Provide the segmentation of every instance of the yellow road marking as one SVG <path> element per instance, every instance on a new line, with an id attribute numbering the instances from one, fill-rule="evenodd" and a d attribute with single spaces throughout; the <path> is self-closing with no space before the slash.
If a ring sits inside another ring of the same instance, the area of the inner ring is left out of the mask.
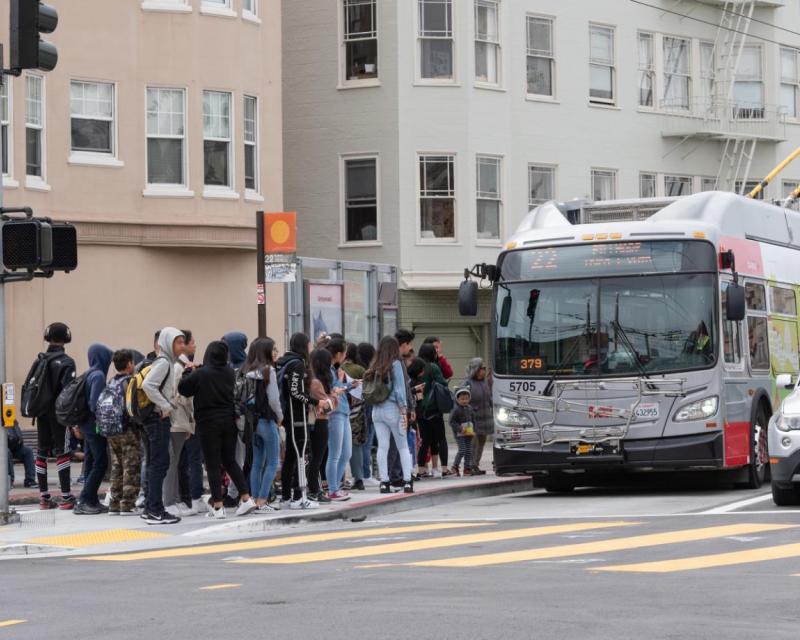
<path id="1" fill-rule="evenodd" d="M 593 568 L 593 570 L 617 572 L 665 573 L 728 566 L 795 557 L 800 556 L 800 544 L 790 544 L 724 553 L 670 560 Z"/>
<path id="2" fill-rule="evenodd" d="M 211 585 L 202 587 L 198 590 L 210 591 L 226 589 L 237 588 L 242 586 L 241 583 L 223 583 L 221 584 Z"/>
<path id="3" fill-rule="evenodd" d="M 625 550 L 670 544 L 681 543 L 745 534 L 793 528 L 797 525 L 754 524 L 744 523 L 738 524 L 652 534 L 568 545 L 452 558 L 409 563 L 410 566 L 443 567 L 476 567 L 537 560 L 558 558 Z"/>
<path id="4" fill-rule="evenodd" d="M 397 527 L 379 527 L 373 528 L 273 538 L 236 543 L 225 543 L 149 551 L 118 554 L 89 556 L 78 559 L 83 560 L 95 560 L 125 562 L 130 561 L 185 557 L 271 548 L 296 544 L 311 543 L 385 535 L 434 531 L 459 528 L 486 526 L 494 523 L 440 523 Z"/>
<path id="5" fill-rule="evenodd" d="M 373 556 L 458 546 L 484 542 L 491 542 L 550 535 L 596 529 L 610 528 L 634 525 L 639 523 L 620 522 L 586 522 L 570 524 L 468 534 L 410 541 L 333 550 L 234 560 L 230 562 L 241 564 L 292 564 Z"/>
<path id="6" fill-rule="evenodd" d="M 168 536 L 168 534 L 150 531 L 118 529 L 110 529 L 108 530 L 93 531 L 74 534 L 40 537 L 26 540 L 27 543 L 31 543 L 60 546 L 75 547 L 82 547 L 159 538 Z"/>
<path id="7" fill-rule="evenodd" d="M 7 627 L 25 623 L 27 622 L 27 620 L 21 619 L 9 619 L 11 620 L 0 621 L 0 627 Z"/>

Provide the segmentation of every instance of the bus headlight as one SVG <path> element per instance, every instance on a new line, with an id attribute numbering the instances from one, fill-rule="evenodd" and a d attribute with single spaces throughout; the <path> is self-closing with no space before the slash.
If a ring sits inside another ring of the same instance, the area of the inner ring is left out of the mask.
<path id="1" fill-rule="evenodd" d="M 715 415 L 718 409 L 718 396 L 712 396 L 684 406 L 675 413 L 673 420 L 676 422 L 683 422 L 707 419 Z"/>
<path id="2" fill-rule="evenodd" d="M 788 416 L 785 414 L 780 414 L 777 418 L 775 422 L 776 427 L 780 430 L 786 432 L 794 430 L 800 430 L 800 416 Z"/>
<path id="3" fill-rule="evenodd" d="M 532 426 L 531 420 L 525 415 L 519 412 L 504 406 L 497 407 L 494 413 L 495 421 L 500 425 L 504 427 L 508 427 L 527 428 Z"/>

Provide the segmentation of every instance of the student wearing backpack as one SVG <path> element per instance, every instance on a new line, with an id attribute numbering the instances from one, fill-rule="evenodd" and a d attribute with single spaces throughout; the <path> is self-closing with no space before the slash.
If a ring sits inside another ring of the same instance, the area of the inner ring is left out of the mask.
<path id="1" fill-rule="evenodd" d="M 221 340 L 228 346 L 229 352 L 228 364 L 234 371 L 238 373 L 246 360 L 248 341 L 246 334 L 238 331 L 232 331 L 224 334 Z M 252 464 L 252 457 L 253 435 L 250 425 L 245 425 L 245 430 L 238 432 L 236 446 L 236 461 L 242 469 L 245 477 L 248 477 Z M 238 504 L 238 492 L 234 483 L 229 483 L 225 500 L 226 506 L 234 507 Z"/>
<path id="2" fill-rule="evenodd" d="M 173 524 L 180 521 L 180 517 L 170 514 L 165 510 L 163 502 L 163 485 L 170 461 L 170 416 L 175 408 L 173 401 L 175 394 L 174 364 L 184 350 L 185 338 L 181 331 L 173 327 L 166 327 L 159 333 L 158 346 L 158 355 L 153 361 L 142 384 L 142 390 L 154 407 L 143 426 L 148 440 L 147 452 L 148 458 L 145 510 L 142 516 L 148 524 Z"/>
<path id="3" fill-rule="evenodd" d="M 111 356 L 116 373 L 115 377 L 109 382 L 98 403 L 97 416 L 98 425 L 106 435 L 111 453 L 112 465 L 110 480 L 110 492 L 109 515 L 117 515 L 128 516 L 140 513 L 135 506 L 140 486 L 140 471 L 142 455 L 140 434 L 138 429 L 128 420 L 124 410 L 125 389 L 134 370 L 133 353 L 129 350 L 118 350 Z M 119 408 L 117 412 L 117 403 L 121 403 Z"/>
<path id="4" fill-rule="evenodd" d="M 55 402 L 62 390 L 75 376 L 75 361 L 65 353 L 65 345 L 71 342 L 71 331 L 65 323 L 55 322 L 46 327 L 44 339 L 48 344 L 46 351 L 38 356 L 22 390 L 21 397 L 24 403 L 26 399 L 26 392 L 30 387 L 31 403 L 29 412 L 23 404 L 21 409 L 23 416 L 34 418 L 37 431 L 37 452 L 35 465 L 40 494 L 40 509 L 72 509 L 77 501 L 71 492 L 71 460 L 70 431 L 57 420 L 55 413 Z M 47 461 L 50 456 L 55 457 L 62 500 L 60 505 L 53 500 L 49 491 Z M 37 380 L 31 389 L 30 383 L 37 366 L 45 376 Z"/>
<path id="5" fill-rule="evenodd" d="M 419 358 L 426 363 L 425 371 L 422 377 L 424 383 L 423 398 L 418 407 L 417 416 L 417 422 L 420 428 L 421 444 L 418 455 L 419 476 L 438 478 L 452 473 L 447 466 L 447 458 L 448 454 L 444 421 L 443 415 L 437 406 L 433 396 L 433 386 L 437 383 L 446 387 L 447 383 L 442 374 L 438 364 L 438 355 L 432 343 L 424 343 L 419 350 Z M 432 469 L 429 476 L 426 461 L 428 452 L 430 452 Z M 442 467 L 440 469 L 440 458 Z"/>
<path id="6" fill-rule="evenodd" d="M 246 419 L 254 423 L 253 446 L 253 463 L 250 475 L 250 487 L 256 502 L 258 513 L 270 513 L 276 510 L 269 502 L 270 493 L 280 460 L 280 437 L 279 426 L 284 419 L 273 359 L 274 341 L 268 338 L 260 338 L 251 343 L 247 358 L 241 369 L 245 379 L 244 410 Z"/>
<path id="7" fill-rule="evenodd" d="M 86 447 L 92 453 L 93 465 L 85 479 L 83 488 L 73 511 L 74 515 L 96 515 L 107 511 L 98 501 L 98 491 L 108 467 L 107 440 L 98 430 L 96 419 L 96 410 L 100 396 L 106 386 L 106 381 L 113 353 L 106 345 L 96 343 L 89 346 L 88 352 L 89 370 L 86 375 L 85 388 L 87 415 L 78 425 Z"/>
<path id="8" fill-rule="evenodd" d="M 213 341 L 207 346 L 202 366 L 185 371 L 178 385 L 178 392 L 183 396 L 193 398 L 196 431 L 202 442 L 208 478 L 212 494 L 213 509 L 206 516 L 221 519 L 227 517 L 223 503 L 222 481 L 219 468 L 223 467 L 236 485 L 240 498 L 240 503 L 236 511 L 237 516 L 247 515 L 257 508 L 250 495 L 248 484 L 239 465 L 235 459 L 237 435 L 234 394 L 235 390 L 235 373 L 228 365 L 228 348 L 225 342 Z"/>

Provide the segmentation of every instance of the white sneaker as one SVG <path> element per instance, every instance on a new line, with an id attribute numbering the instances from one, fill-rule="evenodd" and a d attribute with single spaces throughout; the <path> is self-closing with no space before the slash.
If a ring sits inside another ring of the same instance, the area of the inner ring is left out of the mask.
<path id="1" fill-rule="evenodd" d="M 135 507 L 139 509 L 143 509 L 145 505 L 145 496 L 142 494 L 137 497 L 137 498 L 135 502 Z"/>
<path id="2" fill-rule="evenodd" d="M 306 498 L 302 498 L 297 500 L 293 500 L 289 502 L 289 509 L 294 510 L 305 510 L 316 509 L 319 507 L 319 503 L 313 500 Z"/>
<path id="3" fill-rule="evenodd" d="M 368 478 L 363 479 L 363 484 L 364 482 L 365 487 L 376 487 L 380 486 L 380 481 L 372 477 Z"/>
<path id="4" fill-rule="evenodd" d="M 275 511 L 277 511 L 281 510 L 282 506 L 283 503 L 282 498 L 279 497 L 272 501 L 273 502 L 268 503 L 271 508 Z"/>
<path id="5" fill-rule="evenodd" d="M 227 515 L 224 507 L 220 507 L 219 509 L 210 508 L 206 514 L 206 518 L 219 519 L 226 519 Z"/>
<path id="6" fill-rule="evenodd" d="M 208 502 L 202 499 L 192 500 L 192 509 L 196 514 L 207 513 L 209 510 Z"/>
<path id="7" fill-rule="evenodd" d="M 251 496 L 247 501 L 241 502 L 236 510 L 235 514 L 238 518 L 238 516 L 244 516 L 249 514 L 253 512 L 257 507 L 254 501 Z"/>
<path id="8" fill-rule="evenodd" d="M 198 514 L 198 511 L 192 507 L 192 508 L 188 507 L 185 503 L 182 502 L 177 505 L 179 513 L 178 515 L 183 518 L 188 517 L 194 516 Z"/>
<path id="9" fill-rule="evenodd" d="M 171 515 L 178 517 L 182 516 L 181 515 L 178 505 L 170 505 L 165 507 L 165 511 Z"/>
<path id="10" fill-rule="evenodd" d="M 109 507 L 111 502 L 111 496 L 110 491 L 107 491 L 103 500 L 101 504 L 106 507 Z"/>
<path id="11" fill-rule="evenodd" d="M 432 477 L 435 479 L 440 479 L 443 477 L 442 474 L 441 469 L 432 469 Z"/>
<path id="12" fill-rule="evenodd" d="M 277 510 L 268 504 L 266 503 L 256 508 L 255 512 L 259 514 L 266 514 L 273 513 Z"/>

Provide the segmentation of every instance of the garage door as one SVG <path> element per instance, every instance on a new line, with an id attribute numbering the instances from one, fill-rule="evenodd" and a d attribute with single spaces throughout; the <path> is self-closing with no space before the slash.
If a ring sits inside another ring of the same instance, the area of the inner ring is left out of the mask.
<path id="1" fill-rule="evenodd" d="M 427 336 L 436 336 L 441 340 L 444 354 L 453 367 L 454 373 L 451 383 L 456 386 L 462 382 L 466 374 L 466 369 L 470 360 L 475 357 L 486 357 L 486 348 L 484 342 L 485 329 L 483 325 L 455 326 L 451 325 L 422 324 L 414 326 L 416 336 L 415 347 L 417 351 Z"/>

